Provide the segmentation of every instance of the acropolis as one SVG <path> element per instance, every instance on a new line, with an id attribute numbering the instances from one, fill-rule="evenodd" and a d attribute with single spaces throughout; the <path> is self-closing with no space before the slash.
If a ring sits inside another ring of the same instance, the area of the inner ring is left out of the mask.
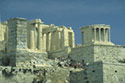
<path id="1" fill-rule="evenodd" d="M 11 18 L 4 22 L 0 22 L 0 83 L 125 83 L 125 50 L 125 46 L 120 45 L 116 45 L 111 41 L 110 30 L 111 30 L 110 25 L 101 24 L 97 24 L 85 26 L 82 26 L 79 28 L 81 32 L 81 44 L 76 45 L 75 42 L 75 34 L 72 28 L 73 27 L 67 27 L 63 25 L 59 26 L 57 26 L 53 24 L 47 25 L 40 19 L 27 20 L 26 18 L 14 17 L 16 18 Z"/>

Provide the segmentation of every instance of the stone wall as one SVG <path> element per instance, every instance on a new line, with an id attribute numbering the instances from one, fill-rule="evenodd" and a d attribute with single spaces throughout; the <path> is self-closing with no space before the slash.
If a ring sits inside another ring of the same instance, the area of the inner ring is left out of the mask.
<path id="1" fill-rule="evenodd" d="M 107 63 L 99 62 L 95 62 L 93 63 L 87 64 L 84 70 L 78 71 L 72 71 L 70 74 L 70 83 L 125 83 L 125 79 L 124 79 L 125 77 L 125 73 L 123 72 L 125 69 L 125 64 L 121 64 L 119 63 L 115 64 Z"/>
<path id="2" fill-rule="evenodd" d="M 110 63 L 96 62 L 92 63 L 91 63 L 86 67 L 87 69 L 87 73 L 89 78 L 91 78 L 90 81 L 90 83 L 124 83 L 125 82 L 124 77 L 125 79 L 125 73 L 123 72 L 125 69 L 125 64 L 117 63 L 114 64 Z"/>
<path id="3" fill-rule="evenodd" d="M 114 45 L 116 46 L 107 45 L 109 46 L 105 45 L 95 45 L 94 48 L 94 62 L 98 61 L 109 62 L 114 63 L 118 63 L 119 61 L 120 60 L 125 59 L 125 48 L 122 46 L 118 46 Z"/>
<path id="4" fill-rule="evenodd" d="M 103 83 L 103 66 L 101 62 L 97 62 L 99 63 L 95 63 L 87 64 L 84 69 L 85 70 L 77 71 L 72 71 L 70 74 L 70 83 Z"/>
<path id="5" fill-rule="evenodd" d="M 84 45 L 89 45 L 93 44 L 93 40 L 92 42 L 93 38 L 93 33 L 91 28 L 85 28 L 85 29 L 82 35 L 85 36 L 83 38 L 85 39 L 82 40 Z"/>
<path id="6" fill-rule="evenodd" d="M 46 59 L 48 57 L 47 53 L 33 52 L 25 50 L 17 50 L 15 53 L 15 55 L 11 55 L 11 58 L 9 54 L 9 56 L 6 57 L 8 57 L 10 62 L 9 61 L 9 65 L 14 66 L 18 66 L 20 63 L 25 62 L 23 63 L 27 62 L 25 63 L 29 62 L 28 63 L 32 61 L 33 60 L 37 62 L 35 63 L 41 63 L 42 58 L 43 59 Z"/>
<path id="7" fill-rule="evenodd" d="M 8 37 L 8 31 L 7 33 L 8 29 L 6 21 L 5 23 L 1 23 L 0 21 L 0 41 L 4 41 L 3 40 L 7 41 Z"/>
<path id="8" fill-rule="evenodd" d="M 8 22 L 8 51 L 11 51 L 19 49 L 27 49 L 27 30 L 26 32 L 27 28 L 26 30 L 27 24 L 26 23 L 26 19 L 22 18 L 12 18 L 14 19 L 9 19 Z"/>
<path id="9" fill-rule="evenodd" d="M 94 54 L 93 50 L 94 50 L 93 46 L 83 46 L 85 47 L 81 46 L 81 47 L 72 48 L 71 52 L 67 55 L 70 57 L 72 57 L 70 58 L 78 62 L 82 62 L 83 59 L 85 63 L 90 62 L 94 62 L 94 55 L 92 54 Z"/>
<path id="10" fill-rule="evenodd" d="M 125 48 L 123 46 L 119 46 L 105 45 L 92 45 L 88 46 L 83 46 L 76 48 L 74 48 L 70 51 L 72 52 L 68 54 L 71 58 L 79 62 L 81 62 L 83 59 L 86 63 L 91 62 L 101 61 L 105 62 L 118 63 L 119 63 L 119 60 L 125 59 Z"/>
<path id="11" fill-rule="evenodd" d="M 85 69 L 86 73 L 85 76 L 89 79 L 85 79 L 88 80 L 88 83 L 104 83 L 103 80 L 103 73 L 104 69 L 103 71 L 103 66 L 102 62 L 93 62 L 95 63 L 91 63 L 87 65 L 86 66 L 86 71 Z"/>
<path id="12" fill-rule="evenodd" d="M 103 63 L 103 82 L 106 83 L 125 83 L 125 78 L 124 80 L 125 76 L 125 71 L 124 73 L 125 68 L 125 64 L 115 64 L 107 63 Z"/>
<path id="13" fill-rule="evenodd" d="M 50 59 L 61 58 L 67 58 L 69 53 L 71 52 L 71 48 L 69 47 L 65 47 L 65 49 L 56 51 L 52 51 L 48 52 L 48 56 Z"/>

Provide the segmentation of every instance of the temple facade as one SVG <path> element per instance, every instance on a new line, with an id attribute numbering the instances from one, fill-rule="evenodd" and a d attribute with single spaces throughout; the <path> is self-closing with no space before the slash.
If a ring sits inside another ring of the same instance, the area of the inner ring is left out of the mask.
<path id="1" fill-rule="evenodd" d="M 100 24 L 94 24 L 96 25 L 91 25 L 83 27 L 81 27 L 81 35 L 82 39 L 81 37 L 82 43 L 82 45 L 90 45 L 94 44 L 103 45 L 115 45 L 111 42 L 110 31 L 110 25 Z"/>
<path id="2" fill-rule="evenodd" d="M 36 20 L 32 20 L 27 22 L 28 26 L 27 28 L 28 30 L 27 29 L 28 37 L 28 48 L 32 50 L 41 50 L 41 52 L 44 51 L 42 52 L 50 51 L 61 50 L 68 46 L 69 47 L 73 48 L 75 46 L 74 37 L 74 33 L 71 27 L 68 28 L 64 26 L 56 26 L 53 24 L 47 25 L 43 24 L 43 22 L 39 19 L 34 19 Z"/>
<path id="3" fill-rule="evenodd" d="M 24 18 L 12 18 L 14 19 L 10 19 L 5 23 L 7 24 L 0 24 L 0 41 L 6 41 L 6 47 L 8 51 L 16 49 L 21 49 L 25 48 L 29 50 L 29 51 L 42 52 L 40 53 L 45 52 L 51 51 L 62 50 L 66 48 L 64 47 L 71 47 L 71 48 L 75 47 L 74 32 L 71 27 L 60 26 L 56 26 L 53 24 L 48 25 L 44 24 L 43 23 L 40 19 L 36 19 L 28 21 Z M 16 45 L 15 47 L 10 45 Z M 9 35 L 9 39 L 8 37 Z"/>

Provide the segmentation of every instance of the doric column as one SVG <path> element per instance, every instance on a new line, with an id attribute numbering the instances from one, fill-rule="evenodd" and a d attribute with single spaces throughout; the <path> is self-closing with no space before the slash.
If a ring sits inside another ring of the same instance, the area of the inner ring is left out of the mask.
<path id="1" fill-rule="evenodd" d="M 108 30 L 107 29 L 105 30 L 106 34 L 105 33 L 106 37 L 105 36 L 106 40 L 104 41 L 108 42 L 108 32 L 107 34 Z"/>
<path id="2" fill-rule="evenodd" d="M 48 45 L 49 49 L 50 52 L 51 49 L 51 42 L 52 38 L 51 40 L 52 33 L 50 31 L 49 34 L 49 47 Z"/>
<path id="3" fill-rule="evenodd" d="M 40 23 L 38 23 L 38 48 L 40 51 L 41 53 L 42 51 L 42 47 L 43 49 L 42 42 L 42 27 L 40 27 Z"/>
<path id="4" fill-rule="evenodd" d="M 110 35 L 110 29 L 108 30 L 109 42 L 111 42 Z"/>
<path id="5" fill-rule="evenodd" d="M 84 40 L 83 36 L 84 32 L 82 30 L 81 35 L 82 39 L 81 37 L 82 42 L 82 45 L 84 45 Z"/>
<path id="6" fill-rule="evenodd" d="M 44 32 L 43 37 L 43 41 L 42 46 L 43 44 L 43 49 L 46 50 L 46 34 Z"/>
<path id="7" fill-rule="evenodd" d="M 57 39 L 57 43 L 58 41 L 57 45 L 57 49 L 60 49 L 60 40 L 61 36 L 60 38 L 60 32 L 58 30 Z"/>
<path id="8" fill-rule="evenodd" d="M 66 29 L 65 28 L 63 32 L 64 36 L 64 46 L 69 46 L 69 41 L 68 30 Z"/>
<path id="9" fill-rule="evenodd" d="M 55 32 L 52 32 L 51 37 L 51 50 L 55 50 Z"/>
<path id="10" fill-rule="evenodd" d="M 64 34 L 64 29 L 62 32 L 62 47 L 64 50 L 65 44 L 65 40 L 64 37 L 65 39 Z"/>
<path id="11" fill-rule="evenodd" d="M 99 40 L 101 43 L 101 28 L 99 28 Z"/>
<path id="12" fill-rule="evenodd" d="M 104 29 L 104 43 L 106 41 L 106 37 L 105 28 Z"/>
<path id="13" fill-rule="evenodd" d="M 60 35 L 60 47 L 62 50 L 63 46 L 63 32 L 61 30 Z"/>
<path id="14" fill-rule="evenodd" d="M 94 41 L 96 41 L 96 28 L 94 28 Z"/>
<path id="15" fill-rule="evenodd" d="M 49 33 L 46 33 L 46 51 L 49 51 Z"/>
<path id="16" fill-rule="evenodd" d="M 38 44 L 37 46 L 38 42 L 38 33 L 36 32 L 38 32 L 35 26 L 34 27 L 34 40 L 35 44 L 34 45 L 34 49 L 37 50 L 38 48 Z"/>
<path id="17" fill-rule="evenodd" d="M 35 47 L 34 43 L 35 45 L 34 39 L 35 41 L 34 36 L 34 31 L 32 29 L 30 32 L 30 49 L 34 50 L 34 45 Z"/>

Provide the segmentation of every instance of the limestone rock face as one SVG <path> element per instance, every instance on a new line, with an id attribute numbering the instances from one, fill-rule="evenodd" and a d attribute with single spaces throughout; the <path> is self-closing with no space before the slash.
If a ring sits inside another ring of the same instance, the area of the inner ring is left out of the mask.
<path id="1" fill-rule="evenodd" d="M 69 70 L 62 68 L 61 68 L 57 66 L 53 66 L 49 63 L 45 62 L 47 63 L 35 64 L 32 66 L 31 65 L 29 66 L 26 65 L 29 63 L 25 64 L 26 66 L 23 65 L 19 67 L 4 67 L 0 66 L 1 69 L 0 70 L 1 74 L 0 72 L 0 81 L 4 83 L 12 82 L 13 83 L 69 83 L 68 76 L 69 78 Z"/>

